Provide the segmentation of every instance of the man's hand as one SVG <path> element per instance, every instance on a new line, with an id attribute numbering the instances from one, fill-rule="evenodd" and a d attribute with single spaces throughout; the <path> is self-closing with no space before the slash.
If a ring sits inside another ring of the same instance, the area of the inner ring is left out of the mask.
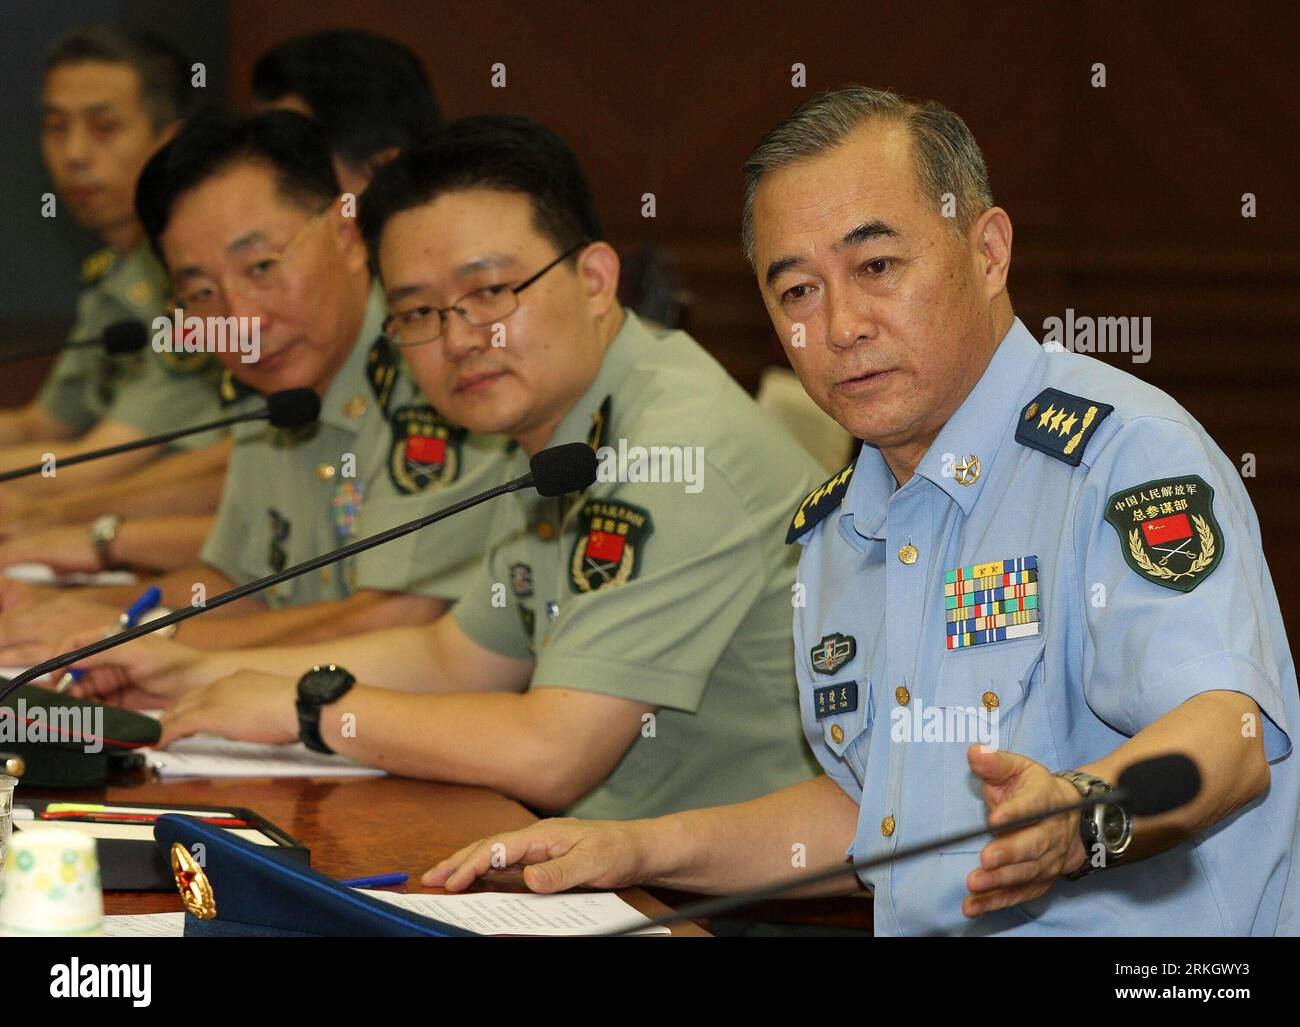
<path id="1" fill-rule="evenodd" d="M 36 501 L 13 490 L 0 488 L 0 539 L 6 539 L 31 529 L 33 524 L 40 523 L 33 518 L 37 505 Z"/>
<path id="2" fill-rule="evenodd" d="M 164 747 L 176 740 L 196 733 L 207 732 L 233 739 L 267 743 L 297 742 L 299 730 L 296 707 L 297 689 L 294 679 L 253 671 L 241 671 L 203 688 L 183 694 L 160 718 L 162 732 L 158 745 Z"/>
<path id="3" fill-rule="evenodd" d="M 523 865 L 523 881 L 531 891 L 549 894 L 581 886 L 609 889 L 631 886 L 651 878 L 647 868 L 651 826 L 650 821 L 592 821 L 569 818 L 548 819 L 524 829 L 478 840 L 442 861 L 422 875 L 422 884 L 455 892 L 464 890 L 477 878 L 499 869 Z"/>
<path id="4" fill-rule="evenodd" d="M 1079 813 L 1059 815 L 1001 836 L 988 843 L 980 853 L 980 868 L 971 872 L 965 880 L 970 893 L 963 902 L 962 913 L 969 918 L 1041 897 L 1061 875 L 1075 872 L 1087 858 L 1079 833 Z M 988 749 L 977 745 L 967 751 L 971 771 L 982 780 L 990 828 L 1047 809 L 1076 802 L 1081 798 L 1076 787 L 1024 755 Z"/>
<path id="5" fill-rule="evenodd" d="M 117 630 L 117 620 L 121 611 L 117 607 L 93 599 L 95 590 L 69 590 L 64 589 L 46 602 L 22 602 L 11 610 L 6 606 L 0 620 L 0 649 L 29 644 L 46 648 L 48 656 L 58 652 L 52 647 L 62 638 L 73 633 L 97 632 L 100 639 L 108 632 Z M 14 653 L 0 654 L 0 659 L 10 659 Z M 19 592 L 19 596 L 26 596 L 27 592 Z"/>
<path id="6" fill-rule="evenodd" d="M 0 613 L 5 614 L 42 603 L 56 597 L 64 591 L 55 587 L 33 585 L 0 575 Z"/>
<path id="7" fill-rule="evenodd" d="M 54 526 L 12 537 L 0 543 L 0 567 L 29 562 L 47 564 L 57 575 L 77 572 L 92 573 L 102 570 L 99 554 L 90 540 L 88 529 L 80 525 Z"/>
<path id="8" fill-rule="evenodd" d="M 146 636 L 78 662 L 77 666 L 85 672 L 84 678 L 70 689 L 72 695 L 139 708 L 157 708 L 185 692 L 204 686 L 217 676 L 206 664 L 207 654 L 175 641 L 155 636 Z M 102 635 L 87 631 L 60 640 L 56 652 L 68 652 L 97 641 Z"/>

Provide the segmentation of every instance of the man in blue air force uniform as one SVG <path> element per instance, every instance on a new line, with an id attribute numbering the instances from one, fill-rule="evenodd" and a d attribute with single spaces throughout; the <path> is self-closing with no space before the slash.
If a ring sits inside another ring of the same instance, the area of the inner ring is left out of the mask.
<path id="1" fill-rule="evenodd" d="M 1091 357 L 1043 350 L 1014 314 L 1007 291 L 1013 230 L 1006 212 L 992 205 L 983 158 L 964 123 L 946 109 L 855 86 L 815 98 L 767 135 L 748 160 L 744 238 L 768 311 L 809 396 L 865 444 L 857 461 L 808 495 L 794 515 L 787 539 L 802 545 L 794 626 L 800 717 L 825 776 L 746 803 L 621 824 L 549 822 L 467 847 L 429 872 L 424 882 L 458 889 L 489 868 L 497 841 L 538 891 L 647 882 L 698 891 L 735 892 L 800 874 L 791 852 L 805 852 L 808 869 L 886 855 L 988 822 L 995 825 L 1091 796 L 1101 800 L 1085 814 L 1058 814 L 1034 825 L 804 889 L 803 895 L 873 891 L 877 934 L 1293 934 L 1300 931 L 1294 865 L 1300 778 L 1289 735 L 1299 719 L 1296 675 L 1250 500 L 1235 467 L 1191 416 L 1166 394 Z M 1172 751 L 1190 756 L 1201 774 L 1200 792 L 1186 805 L 1158 816 L 1134 816 L 1107 796 L 1127 766 Z"/>

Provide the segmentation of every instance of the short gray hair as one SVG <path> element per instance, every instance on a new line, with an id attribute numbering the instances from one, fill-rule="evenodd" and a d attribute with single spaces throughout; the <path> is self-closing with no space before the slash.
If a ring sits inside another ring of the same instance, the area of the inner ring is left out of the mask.
<path id="1" fill-rule="evenodd" d="M 742 219 L 742 244 L 747 261 L 754 266 L 753 202 L 758 185 L 764 174 L 819 155 L 837 146 L 856 128 L 874 118 L 885 118 L 907 127 L 910 134 L 917 184 L 924 195 L 938 202 L 941 195 L 951 192 L 955 199 L 955 230 L 963 232 L 993 203 L 984 156 L 969 129 L 959 116 L 934 101 L 920 102 L 906 99 L 890 91 L 852 85 L 819 94 L 806 102 L 760 140 L 742 166 L 745 179 Z"/>

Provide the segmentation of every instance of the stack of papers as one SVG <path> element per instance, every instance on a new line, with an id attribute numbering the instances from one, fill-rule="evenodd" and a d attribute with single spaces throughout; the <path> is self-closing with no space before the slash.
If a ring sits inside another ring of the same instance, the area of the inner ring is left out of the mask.
<path id="1" fill-rule="evenodd" d="M 543 936 L 587 936 L 628 929 L 639 935 L 671 935 L 667 926 L 634 929 L 650 921 L 614 893 L 580 893 L 553 895 L 490 892 L 458 895 L 406 894 L 365 889 L 363 893 L 416 913 L 484 935 Z M 103 934 L 109 937 L 182 937 L 184 913 L 105 916 Z"/>

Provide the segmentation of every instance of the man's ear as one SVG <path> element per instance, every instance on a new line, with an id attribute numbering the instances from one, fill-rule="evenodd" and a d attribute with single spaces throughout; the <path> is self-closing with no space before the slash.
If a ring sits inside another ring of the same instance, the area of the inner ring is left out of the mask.
<path id="1" fill-rule="evenodd" d="M 617 301 L 621 262 L 616 252 L 608 243 L 598 241 L 588 245 L 578 254 L 576 270 L 583 284 L 592 314 L 597 317 L 605 315 Z"/>
<path id="2" fill-rule="evenodd" d="M 981 276 L 984 280 L 987 298 L 992 299 L 1005 291 L 1011 260 L 1013 233 L 1011 221 L 1005 210 L 995 206 L 986 211 L 971 227 L 968 238 L 971 243 Z"/>
<path id="3" fill-rule="evenodd" d="M 184 124 L 183 120 L 179 119 L 169 123 L 159 130 L 155 136 L 153 149 L 151 156 L 161 149 L 173 140 Z"/>
<path id="4" fill-rule="evenodd" d="M 334 199 L 326 215 L 345 255 L 349 271 L 356 272 L 364 270 L 368 267 L 368 254 L 355 217 L 344 214 L 345 194 L 341 194 Z"/>

